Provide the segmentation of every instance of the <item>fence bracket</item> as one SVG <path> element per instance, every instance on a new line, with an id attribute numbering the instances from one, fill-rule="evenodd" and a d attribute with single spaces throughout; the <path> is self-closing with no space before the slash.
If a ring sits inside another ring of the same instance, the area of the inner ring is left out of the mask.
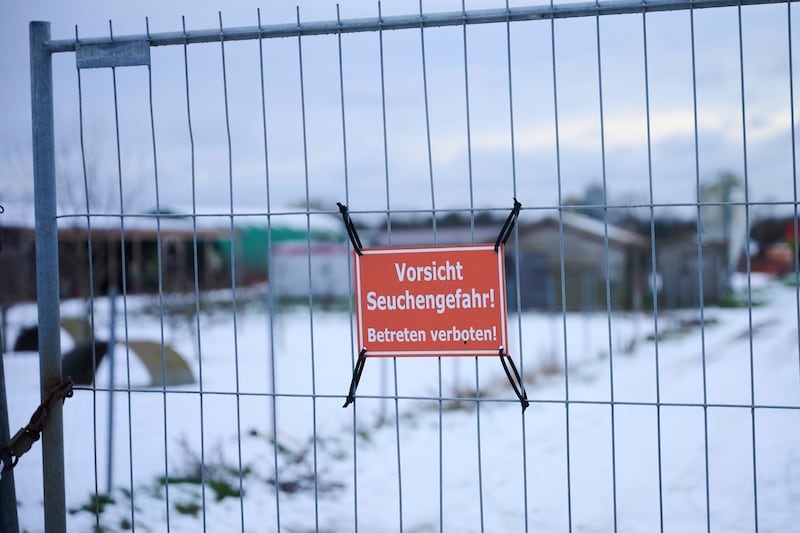
<path id="1" fill-rule="evenodd" d="M 150 65 L 150 43 L 146 40 L 140 40 L 84 44 L 78 42 L 75 49 L 76 53 L 76 63 L 78 69 L 91 68 L 100 68 Z"/>

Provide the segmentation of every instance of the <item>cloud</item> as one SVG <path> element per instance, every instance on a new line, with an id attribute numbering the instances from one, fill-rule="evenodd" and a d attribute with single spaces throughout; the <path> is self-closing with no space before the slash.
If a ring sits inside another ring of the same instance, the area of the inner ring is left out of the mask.
<path id="1" fill-rule="evenodd" d="M 604 117 L 604 128 L 605 146 L 607 151 L 642 147 L 647 141 L 646 118 L 639 113 L 629 112 Z M 693 139 L 695 127 L 694 113 L 690 110 L 667 110 L 651 114 L 651 143 L 663 142 L 674 138 Z M 698 112 L 697 122 L 700 135 L 719 136 L 731 144 L 742 143 L 742 128 L 740 110 L 706 109 Z M 580 116 L 561 118 L 559 122 L 559 144 L 562 149 L 595 147 L 599 152 L 601 135 L 599 120 Z M 789 135 L 791 124 L 790 115 L 776 111 L 747 118 L 747 141 L 760 142 L 782 135 Z M 547 124 L 518 124 L 515 133 L 515 148 L 519 151 L 542 151 L 555 149 L 555 129 Z M 491 130 L 484 129 L 472 134 L 472 147 L 476 150 L 496 151 L 511 150 L 511 136 L 508 127 Z M 438 163 L 443 163 L 463 155 L 465 143 L 463 139 L 447 134 L 435 139 L 437 150 L 434 156 Z"/>
<path id="2" fill-rule="evenodd" d="M 381 65 L 377 34 L 343 35 L 342 58 L 347 151 L 346 170 L 340 96 L 338 40 L 331 36 L 303 38 L 304 102 L 300 96 L 298 44 L 296 38 L 263 41 L 271 192 L 279 204 L 304 199 L 307 168 L 311 197 L 343 198 L 345 169 L 351 198 L 363 207 L 382 208 L 386 202 L 387 165 L 391 206 L 426 209 L 432 204 L 430 173 L 437 206 L 506 205 L 514 186 L 540 202 L 557 202 L 556 143 L 549 22 L 511 24 L 511 77 L 509 73 L 505 24 L 468 27 L 468 76 L 465 72 L 463 28 L 426 29 L 427 117 L 419 30 L 384 32 L 384 57 Z M 698 98 L 697 130 L 702 176 L 727 168 L 742 172 L 743 149 L 741 92 L 735 10 L 705 10 L 697 15 L 697 83 L 693 86 L 687 12 L 648 15 L 653 170 L 659 201 L 692 201 L 695 177 L 693 88 Z M 745 12 L 746 128 L 751 172 L 762 191 L 783 189 L 792 169 L 784 7 Z M 607 177 L 612 190 L 646 190 L 648 168 L 641 16 L 602 18 L 604 133 Z M 559 102 L 558 136 L 564 191 L 577 193 L 584 184 L 601 178 L 601 137 L 594 18 L 556 22 L 556 71 Z M 227 88 L 231 130 L 235 202 L 264 204 L 266 195 L 258 42 L 226 43 Z M 198 199 L 215 202 L 229 197 L 228 154 L 219 44 L 190 46 L 188 57 Z M 153 81 L 161 201 L 186 198 L 190 191 L 189 142 L 182 46 L 153 50 Z M 139 170 L 124 168 L 125 175 L 151 173 L 152 159 L 145 69 L 132 73 L 119 70 L 123 161 L 138 161 Z M 113 149 L 114 117 L 108 72 L 83 74 L 86 127 L 99 127 Z M 74 60 L 65 53 L 56 70 L 60 110 L 67 109 L 70 136 L 77 132 Z M 11 105 L 0 138 L 29 140 L 29 105 Z M 304 20 L 331 20 L 336 8 L 322 1 L 302 6 Z M 24 60 L 7 78 L 23 81 L 6 87 L 8 103 L 21 100 L 10 93 L 28 95 Z M 187 21 L 190 28 L 217 26 L 215 6 L 204 5 Z M 265 23 L 293 21 L 294 9 L 276 6 L 261 10 Z M 166 24 L 175 6 L 152 11 L 154 31 L 176 30 L 181 23 Z M 89 21 L 81 34 L 101 35 L 108 30 L 97 22 L 99 15 L 75 12 L 71 19 Z M 343 16 L 375 16 L 377 5 L 367 2 L 341 9 Z M 227 25 L 255 24 L 254 7 L 246 18 L 238 7 L 224 18 Z M 115 33 L 142 32 L 143 20 L 115 22 Z M 513 149 L 508 85 L 510 77 L 513 85 Z M 453 10 L 432 2 L 425 2 L 426 11 Z M 68 14 L 61 8 L 51 11 L 61 25 Z M 417 8 L 397 6 L 391 9 L 412 14 Z M 133 5 L 118 16 L 130 20 Z M 429 165 L 428 127 L 431 135 Z"/>

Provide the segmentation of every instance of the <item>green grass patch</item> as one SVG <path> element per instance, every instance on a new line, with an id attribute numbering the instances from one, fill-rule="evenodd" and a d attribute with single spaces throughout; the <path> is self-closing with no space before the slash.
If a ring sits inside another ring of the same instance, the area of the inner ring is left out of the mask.
<path id="1" fill-rule="evenodd" d="M 116 503 L 114 499 L 109 494 L 94 494 L 89 496 L 89 501 L 81 506 L 69 510 L 70 514 L 75 514 L 79 512 L 88 512 L 92 514 L 99 515 L 103 513 L 108 505 L 112 505 Z"/>
<path id="2" fill-rule="evenodd" d="M 188 502 L 186 503 L 176 503 L 175 506 L 176 511 L 182 514 L 197 517 L 201 509 L 201 506 L 195 502 Z"/>

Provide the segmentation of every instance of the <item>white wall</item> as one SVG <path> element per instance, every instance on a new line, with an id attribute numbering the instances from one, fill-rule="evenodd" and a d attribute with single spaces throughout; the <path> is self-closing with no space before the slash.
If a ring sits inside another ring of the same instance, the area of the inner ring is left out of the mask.
<path id="1" fill-rule="evenodd" d="M 349 251 L 346 244 L 321 243 L 311 243 L 309 252 L 309 245 L 305 243 L 279 244 L 272 249 L 272 264 L 270 268 L 270 287 L 278 297 L 288 298 L 307 297 L 310 291 L 315 298 L 347 297 L 351 284 L 347 282 L 352 277 L 347 257 Z M 311 273 L 309 282 L 309 253 Z"/>

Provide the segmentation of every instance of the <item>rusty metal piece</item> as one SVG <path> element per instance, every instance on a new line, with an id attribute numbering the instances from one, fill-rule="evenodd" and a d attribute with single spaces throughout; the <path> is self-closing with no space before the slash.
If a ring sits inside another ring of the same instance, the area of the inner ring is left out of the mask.
<path id="1" fill-rule="evenodd" d="M 6 471 L 14 468 L 18 462 L 20 457 L 29 451 L 35 442 L 39 440 L 46 424 L 50 407 L 53 403 L 59 400 L 63 401 L 73 395 L 73 380 L 68 376 L 63 382 L 50 390 L 45 400 L 35 410 L 28 424 L 19 430 L 0 451 L 3 455 L 8 454 L 11 458 L 11 462 L 6 464 L 2 470 Z"/>
<path id="2" fill-rule="evenodd" d="M 13 468 L 17 463 L 20 457 L 31 449 L 34 443 L 40 439 L 40 434 L 32 431 L 26 428 L 21 428 L 10 440 L 7 445 L 6 448 L 11 456 L 13 461 L 10 465 L 6 467 L 6 470 Z"/>

